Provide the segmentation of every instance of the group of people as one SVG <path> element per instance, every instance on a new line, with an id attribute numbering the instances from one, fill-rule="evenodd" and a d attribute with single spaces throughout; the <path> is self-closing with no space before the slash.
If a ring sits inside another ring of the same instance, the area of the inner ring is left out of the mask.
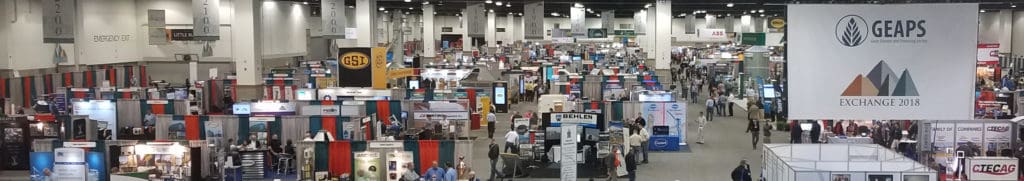
<path id="1" fill-rule="evenodd" d="M 451 163 L 445 163 L 445 167 L 441 167 L 437 161 L 433 161 L 431 167 L 421 175 L 417 174 L 416 173 L 411 164 L 404 166 L 407 168 L 405 173 L 402 173 L 400 180 L 405 181 L 455 181 L 459 180 L 480 181 L 481 179 L 476 177 L 476 173 L 470 169 L 464 160 L 464 157 L 460 156 L 458 163 L 458 168 Z"/>

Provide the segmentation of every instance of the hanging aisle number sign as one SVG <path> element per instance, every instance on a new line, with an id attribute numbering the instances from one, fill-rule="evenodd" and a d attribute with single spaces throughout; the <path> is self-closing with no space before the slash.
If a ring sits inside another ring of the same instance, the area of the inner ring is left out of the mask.
<path id="1" fill-rule="evenodd" d="M 44 43 L 74 43 L 74 24 L 76 17 L 76 0 L 43 0 L 42 2 L 43 18 L 43 33 Z"/>
<path id="2" fill-rule="evenodd" d="M 194 39 L 197 40 L 211 41 L 219 39 L 219 14 L 220 0 L 192 0 L 193 10 L 193 31 Z"/>
<path id="3" fill-rule="evenodd" d="M 524 22 L 524 27 L 523 31 L 526 39 L 544 39 L 544 2 L 542 1 L 532 0 L 527 2 L 524 6 L 524 11 L 523 16 Z"/>
<path id="4" fill-rule="evenodd" d="M 346 23 L 345 10 L 345 0 L 321 0 L 321 15 L 322 19 L 321 24 L 321 32 L 323 37 L 331 39 L 338 39 L 345 38 L 345 27 Z"/>

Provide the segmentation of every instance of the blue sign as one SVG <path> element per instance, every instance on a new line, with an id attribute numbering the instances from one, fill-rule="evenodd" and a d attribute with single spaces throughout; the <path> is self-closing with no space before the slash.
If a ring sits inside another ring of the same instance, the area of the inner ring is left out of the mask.
<path id="1" fill-rule="evenodd" d="M 666 135 L 660 136 L 651 135 L 649 142 L 649 149 L 653 151 L 680 151 L 679 142 L 679 137 Z"/>

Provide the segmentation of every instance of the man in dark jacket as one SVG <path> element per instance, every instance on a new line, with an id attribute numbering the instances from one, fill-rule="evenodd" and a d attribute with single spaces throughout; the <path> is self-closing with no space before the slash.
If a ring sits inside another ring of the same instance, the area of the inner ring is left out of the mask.
<path id="1" fill-rule="evenodd" d="M 801 143 L 802 141 L 802 129 L 799 121 L 793 120 L 795 121 L 791 122 L 790 128 L 791 134 L 791 142 L 789 143 Z"/>
<path id="2" fill-rule="evenodd" d="M 636 166 L 637 168 L 636 150 L 630 150 L 630 151 L 626 156 L 626 166 L 630 181 L 635 181 L 636 179 Z"/>
<path id="3" fill-rule="evenodd" d="M 746 160 L 740 160 L 740 165 L 735 168 L 731 173 L 731 177 L 733 181 L 752 181 L 750 174 L 750 172 L 749 165 L 747 165 Z"/>
<path id="4" fill-rule="evenodd" d="M 495 180 L 497 174 L 498 175 L 502 175 L 498 169 L 496 167 L 499 155 L 499 147 L 495 142 L 493 138 L 490 143 L 489 148 L 488 156 L 490 160 L 491 172 L 490 176 L 490 180 Z"/>
<path id="5" fill-rule="evenodd" d="M 757 142 L 759 141 L 759 137 L 760 129 L 761 129 L 759 121 L 755 120 L 749 120 L 748 122 L 748 126 L 746 130 L 747 133 L 751 133 L 752 137 L 752 143 L 753 149 L 757 150 Z"/>
<path id="6" fill-rule="evenodd" d="M 820 125 L 816 122 L 815 122 L 813 123 L 812 124 L 812 128 L 809 135 L 811 143 L 820 143 L 820 138 L 821 130 L 822 130 Z"/>

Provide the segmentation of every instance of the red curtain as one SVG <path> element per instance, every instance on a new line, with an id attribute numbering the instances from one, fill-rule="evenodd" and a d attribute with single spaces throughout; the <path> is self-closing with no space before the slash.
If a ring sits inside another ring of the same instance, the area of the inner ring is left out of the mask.
<path id="1" fill-rule="evenodd" d="M 390 110 L 390 101 L 389 101 L 383 100 L 385 101 L 378 101 L 376 102 L 377 108 L 377 113 L 378 119 L 382 121 L 384 125 L 390 125 L 390 120 L 389 118 L 391 114 L 389 108 Z"/>
<path id="2" fill-rule="evenodd" d="M 352 173 L 351 163 L 353 162 L 351 152 L 351 145 L 349 141 L 340 141 L 336 142 L 329 142 L 329 162 L 328 167 L 329 173 L 332 173 L 332 176 L 337 176 L 343 173 Z"/>
<path id="3" fill-rule="evenodd" d="M 139 68 L 140 76 L 139 83 L 141 87 L 148 87 L 147 77 L 146 72 L 146 66 L 144 65 L 140 65 Z"/>
<path id="4" fill-rule="evenodd" d="M 337 128 L 336 127 L 336 117 L 332 116 L 326 116 L 322 117 L 322 129 L 326 130 L 327 131 L 332 135 L 335 137 L 338 137 L 338 134 L 336 132 Z"/>
<path id="5" fill-rule="evenodd" d="M 73 76 L 71 72 L 67 72 L 63 74 L 63 83 L 64 87 L 74 87 L 73 81 Z"/>
<path id="6" fill-rule="evenodd" d="M 200 127 L 199 116 L 197 115 L 186 115 L 185 117 L 186 135 L 186 139 L 189 140 L 200 140 Z"/>
<path id="7" fill-rule="evenodd" d="M 432 162 L 439 160 L 439 140 L 419 140 L 420 161 L 421 169 L 419 173 L 425 173 L 432 166 Z"/>
<path id="8" fill-rule="evenodd" d="M 165 109 L 166 111 L 165 104 L 150 104 L 151 111 L 155 114 L 166 114 Z"/>

